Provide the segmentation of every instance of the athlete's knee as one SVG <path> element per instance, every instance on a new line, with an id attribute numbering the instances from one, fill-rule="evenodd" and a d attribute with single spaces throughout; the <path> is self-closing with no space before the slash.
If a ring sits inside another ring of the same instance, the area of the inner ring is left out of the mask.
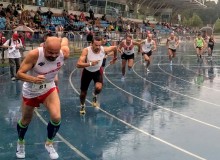
<path id="1" fill-rule="evenodd" d="M 21 120 L 21 124 L 25 126 L 29 125 L 32 119 L 32 116 L 22 116 Z"/>
<path id="2" fill-rule="evenodd" d="M 59 123 L 61 120 L 61 116 L 59 115 L 55 115 L 51 117 L 51 121 L 55 123 Z"/>
<path id="3" fill-rule="evenodd" d="M 149 59 L 151 58 L 147 57 L 146 56 L 145 61 L 149 62 L 151 60 Z"/>
<path id="4" fill-rule="evenodd" d="M 95 88 L 96 92 L 100 92 L 102 89 L 102 85 L 96 85 Z"/>

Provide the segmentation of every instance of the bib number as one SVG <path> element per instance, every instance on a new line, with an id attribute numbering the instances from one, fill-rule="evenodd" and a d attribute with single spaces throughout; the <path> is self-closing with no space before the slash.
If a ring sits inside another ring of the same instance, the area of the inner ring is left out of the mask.
<path id="1" fill-rule="evenodd" d="M 47 87 L 47 84 L 43 84 L 39 86 L 39 89 L 42 89 Z"/>
<path id="2" fill-rule="evenodd" d="M 33 84 L 32 89 L 32 91 L 41 91 L 46 89 L 52 85 L 51 83 L 44 83 L 40 84 Z"/>

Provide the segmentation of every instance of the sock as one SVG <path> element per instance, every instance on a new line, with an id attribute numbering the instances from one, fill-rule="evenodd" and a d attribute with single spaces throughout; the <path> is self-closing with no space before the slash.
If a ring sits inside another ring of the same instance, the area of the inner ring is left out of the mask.
<path id="1" fill-rule="evenodd" d="M 24 126 L 21 124 L 21 120 L 19 120 L 17 124 L 17 128 L 18 136 L 19 141 L 23 141 L 24 139 L 25 134 L 28 128 L 28 126 Z"/>
<path id="2" fill-rule="evenodd" d="M 58 131 L 60 127 L 61 121 L 57 123 L 55 123 L 50 120 L 47 127 L 48 134 L 47 141 L 52 142 L 54 138 L 56 135 L 56 134 Z"/>

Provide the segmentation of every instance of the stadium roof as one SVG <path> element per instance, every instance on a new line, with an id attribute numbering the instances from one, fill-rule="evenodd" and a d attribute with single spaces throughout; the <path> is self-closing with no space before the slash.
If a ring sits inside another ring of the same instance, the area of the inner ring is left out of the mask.
<path id="1" fill-rule="evenodd" d="M 197 9 L 206 8 L 206 5 L 204 5 L 205 1 L 206 0 L 132 0 L 136 3 L 139 3 L 140 5 L 141 6 L 148 7 L 153 9 L 168 8 L 183 9 L 187 7 L 188 8 Z"/>

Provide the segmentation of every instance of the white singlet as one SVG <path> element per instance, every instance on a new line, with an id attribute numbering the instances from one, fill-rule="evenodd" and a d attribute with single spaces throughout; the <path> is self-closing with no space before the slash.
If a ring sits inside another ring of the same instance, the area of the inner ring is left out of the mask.
<path id="1" fill-rule="evenodd" d="M 147 53 L 152 50 L 153 42 L 153 41 L 152 39 L 149 43 L 148 41 L 147 38 L 142 46 L 142 51 L 145 53 Z"/>
<path id="2" fill-rule="evenodd" d="M 102 65 L 103 60 L 105 56 L 104 47 L 101 46 L 100 51 L 99 53 L 95 53 L 92 51 L 92 47 L 90 46 L 86 48 L 88 49 L 87 59 L 87 62 L 94 61 L 95 61 L 99 60 L 98 64 L 94 66 L 85 67 L 86 69 L 87 70 L 91 72 L 95 72 L 99 70 L 100 70 L 100 68 Z"/>
<path id="3" fill-rule="evenodd" d="M 168 48 L 173 49 L 175 50 L 176 48 L 176 38 L 173 39 L 169 38 L 168 39 Z"/>
<path id="4" fill-rule="evenodd" d="M 22 91 L 23 97 L 28 98 L 34 98 L 44 94 L 50 90 L 51 88 L 55 87 L 54 79 L 56 75 L 57 75 L 59 70 L 64 63 L 64 56 L 62 51 L 60 51 L 60 54 L 55 61 L 49 61 L 45 58 L 44 54 L 43 47 L 39 47 L 38 49 L 39 53 L 38 59 L 35 65 L 27 74 L 28 74 L 35 77 L 39 75 L 44 75 L 45 77 L 45 82 L 41 84 L 37 84 L 28 82 L 24 82 Z"/>

